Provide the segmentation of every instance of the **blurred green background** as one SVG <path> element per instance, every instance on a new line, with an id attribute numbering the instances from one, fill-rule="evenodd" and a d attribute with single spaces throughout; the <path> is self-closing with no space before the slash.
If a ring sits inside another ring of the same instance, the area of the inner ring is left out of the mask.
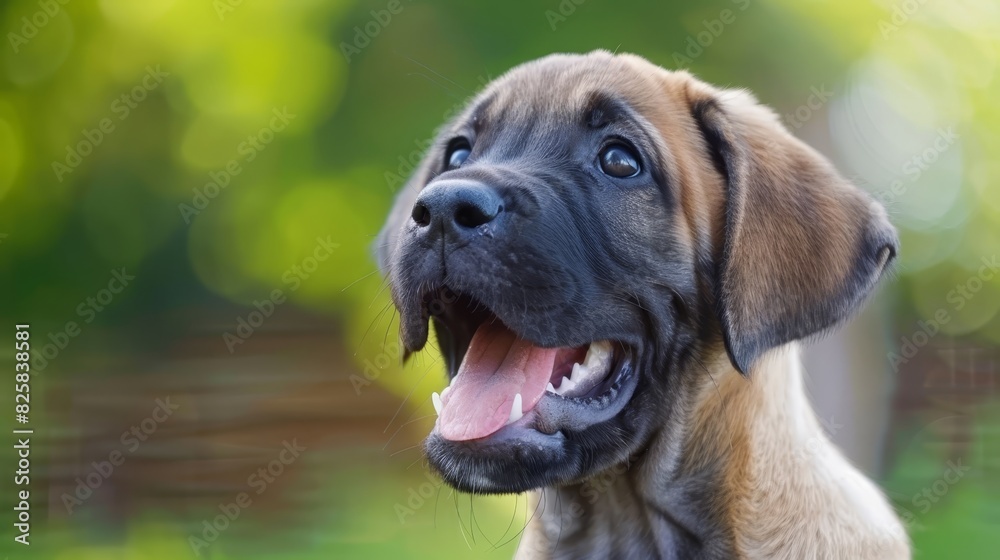
<path id="1" fill-rule="evenodd" d="M 815 350 L 810 375 L 838 384 L 839 362 L 823 357 L 850 355 L 857 382 L 842 384 L 840 402 L 822 390 L 813 395 L 820 411 L 834 411 L 828 430 L 885 488 L 908 524 L 918 558 L 994 558 L 1000 541 L 1000 355 L 1000 274 L 993 274 L 1000 247 L 1000 5 L 991 0 L 618 2 L 557 0 L 474 3 L 451 1 L 16 0 L 0 6 L 0 242 L 0 331 L 14 340 L 14 323 L 31 323 L 32 351 L 32 545 L 13 543 L 13 477 L 3 475 L 4 533 L 0 553 L 13 558 L 511 558 L 526 516 L 525 497 L 473 498 L 444 489 L 424 468 L 418 445 L 433 418 L 428 394 L 443 384 L 443 373 L 431 351 L 400 369 L 392 310 L 370 248 L 393 197 L 438 126 L 485 83 L 518 63 L 554 52 L 606 49 L 640 54 L 668 68 L 685 67 L 710 83 L 749 89 L 780 113 L 789 129 L 832 159 L 843 173 L 884 201 L 903 236 L 897 278 L 885 287 L 861 322 L 836 335 L 846 349 Z M 214 535 L 203 523 L 231 509 L 242 491 L 253 501 Z M 125 461 L 104 477 L 100 466 L 117 451 Z M 287 445 L 306 448 L 287 463 L 274 463 Z M 12 448 L 4 445 L 2 471 L 16 464 Z M 155 410 L 166 397 L 177 407 L 169 416 Z M 13 365 L 13 345 L 3 343 L 0 358 Z M 13 407 L 13 382 L 3 384 L 4 402 Z M 854 340 L 875 341 L 867 352 L 852 350 Z M 946 474 L 956 464 L 968 467 L 957 480 Z M 135 425 L 146 439 L 122 437 Z M 252 475 L 270 466 L 273 481 Z"/>

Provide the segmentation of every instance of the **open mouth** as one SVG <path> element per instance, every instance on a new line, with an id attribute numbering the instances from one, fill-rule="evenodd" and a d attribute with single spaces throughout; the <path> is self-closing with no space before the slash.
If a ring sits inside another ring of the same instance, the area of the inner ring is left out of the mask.
<path id="1" fill-rule="evenodd" d="M 436 430 L 442 438 L 452 441 L 465 441 L 489 438 L 509 427 L 516 429 L 531 429 L 546 435 L 554 435 L 564 430 L 582 429 L 617 413 L 630 396 L 622 390 L 632 377 L 629 356 L 623 344 L 603 339 L 580 345 L 560 347 L 541 347 L 519 336 L 474 298 L 462 295 L 433 315 L 435 327 L 441 347 L 449 362 L 452 383 L 439 395 L 434 392 L 432 399 L 438 418 Z"/>

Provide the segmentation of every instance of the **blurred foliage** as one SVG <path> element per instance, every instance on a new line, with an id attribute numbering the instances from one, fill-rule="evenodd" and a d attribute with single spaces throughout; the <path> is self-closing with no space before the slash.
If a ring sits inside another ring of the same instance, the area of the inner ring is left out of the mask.
<path id="1" fill-rule="evenodd" d="M 386 1 L 71 0 L 46 17 L 38 0 L 14 0 L 0 7 L 0 29 L 8 34 L 0 59 L 0 235 L 0 277 L 5 321 L 28 316 L 39 333 L 61 329 L 81 301 L 108 283 L 109 271 L 124 266 L 138 279 L 96 323 L 111 326 L 135 325 L 175 309 L 217 304 L 250 305 L 286 283 L 285 272 L 312 254 L 320 237 L 337 243 L 332 266 L 320 267 L 289 296 L 293 303 L 340 322 L 359 368 L 376 368 L 377 382 L 429 411 L 428 394 L 443 383 L 433 353 L 420 354 L 404 372 L 392 347 L 395 336 L 387 294 L 371 259 L 371 246 L 396 189 L 438 125 L 482 85 L 514 65 L 552 52 L 603 49 L 636 52 L 668 68 L 684 65 L 708 82 L 749 89 L 783 115 L 792 130 L 830 156 L 847 175 L 885 201 L 903 237 L 900 277 L 892 292 L 902 332 L 946 309 L 945 333 L 1000 344 L 1000 281 L 983 278 L 969 297 L 952 293 L 978 275 L 982 260 L 996 256 L 1000 229 L 1000 78 L 1000 6 L 995 2 L 720 0 L 709 2 L 487 2 L 402 0 L 392 15 Z M 351 514 L 329 520 L 340 540 L 314 535 L 315 557 L 409 556 L 431 549 L 438 558 L 467 555 L 464 543 L 431 530 L 423 509 L 416 524 L 399 525 L 384 506 L 405 494 L 406 482 L 393 483 L 394 496 L 378 501 L 379 483 L 369 482 Z M 66 558 L 180 558 L 189 550 L 166 521 L 137 519 L 123 539 L 61 555 Z M 913 535 L 931 558 L 960 542 L 970 547 L 962 558 L 972 558 L 984 533 L 969 534 L 977 492 L 968 484 L 948 507 L 934 510 L 939 530 Z M 494 538 L 504 531 L 514 499 L 483 500 L 481 520 Z M 88 349 L 148 343 L 148 333 L 131 330 L 109 338 L 91 336 Z M 275 111 L 293 115 L 280 130 L 273 126 Z M 350 534 L 368 535 L 370 548 L 350 541 Z M 810 97 L 823 88 L 833 95 L 821 101 Z M 733 13 L 732 23 L 717 23 L 725 9 Z M 167 74 L 151 88 L 150 71 Z M 56 364 L 51 375 L 70 375 Z"/>

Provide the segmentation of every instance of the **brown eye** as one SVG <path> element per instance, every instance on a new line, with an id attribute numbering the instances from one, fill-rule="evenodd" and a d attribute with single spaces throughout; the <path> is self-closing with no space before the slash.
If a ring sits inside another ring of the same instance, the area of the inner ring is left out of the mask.
<path id="1" fill-rule="evenodd" d="M 463 138 L 459 138 L 450 143 L 445 159 L 446 163 L 446 170 L 452 170 L 461 167 L 467 159 L 471 153 L 471 148 L 467 140 Z"/>
<path id="2" fill-rule="evenodd" d="M 636 157 L 630 148 L 620 144 L 615 144 L 605 148 L 601 153 L 599 157 L 601 170 L 607 175 L 618 178 L 626 178 L 636 176 L 640 171 L 640 167 Z"/>

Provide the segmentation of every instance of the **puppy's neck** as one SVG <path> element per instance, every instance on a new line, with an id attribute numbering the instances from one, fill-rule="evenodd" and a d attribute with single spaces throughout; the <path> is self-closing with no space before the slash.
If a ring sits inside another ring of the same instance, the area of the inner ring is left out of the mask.
<path id="1" fill-rule="evenodd" d="M 539 495 L 539 521 L 527 530 L 518 557 L 548 557 L 579 552 L 604 557 L 725 558 L 806 558 L 832 554 L 836 557 L 908 558 L 906 535 L 880 491 L 856 470 L 828 440 L 805 395 L 798 346 L 791 344 L 765 355 L 748 379 L 738 374 L 723 357 L 706 365 L 710 374 L 685 400 L 693 404 L 659 432 L 641 458 L 629 465 L 621 465 L 579 485 L 543 490 Z M 801 530 L 818 537 L 803 540 Z"/>

